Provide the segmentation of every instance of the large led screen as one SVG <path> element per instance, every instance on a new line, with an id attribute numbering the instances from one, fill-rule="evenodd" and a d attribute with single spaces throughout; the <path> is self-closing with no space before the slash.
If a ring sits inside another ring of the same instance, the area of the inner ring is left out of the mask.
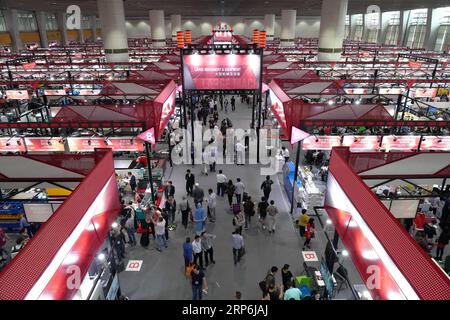
<path id="1" fill-rule="evenodd" d="M 197 54 L 183 55 L 183 75 L 184 85 L 186 90 L 259 90 L 261 71 L 261 57 L 257 54 L 248 54 L 244 55 L 238 54 L 211 54 L 205 55 Z"/>

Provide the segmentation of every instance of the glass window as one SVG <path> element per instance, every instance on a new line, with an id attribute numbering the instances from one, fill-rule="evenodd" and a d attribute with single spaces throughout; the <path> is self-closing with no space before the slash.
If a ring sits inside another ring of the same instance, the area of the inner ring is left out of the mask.
<path id="1" fill-rule="evenodd" d="M 89 17 L 87 16 L 83 16 L 82 18 L 81 25 L 82 29 L 90 29 L 90 24 Z"/>
<path id="2" fill-rule="evenodd" d="M 5 19 L 3 10 L 0 10 L 0 32 L 6 32 L 7 30 L 6 21 Z"/>
<path id="3" fill-rule="evenodd" d="M 57 14 L 49 13 L 47 14 L 46 15 L 46 30 L 51 31 L 58 30 L 58 25 L 56 15 Z"/>
<path id="4" fill-rule="evenodd" d="M 399 29 L 400 31 L 399 25 L 389 25 L 387 29 L 385 43 L 387 45 L 397 45 L 397 42 L 399 38 Z"/>
<path id="5" fill-rule="evenodd" d="M 392 13 L 392 14 L 390 18 L 389 23 L 390 26 L 393 25 L 399 26 L 400 24 L 400 12 L 396 12 Z"/>
<path id="6" fill-rule="evenodd" d="M 362 41 L 363 36 L 364 24 L 364 18 L 363 14 L 358 14 L 355 19 L 355 23 L 354 30 L 355 28 L 354 37 L 353 41 Z M 353 29 L 353 26 L 352 27 Z"/>
<path id="7" fill-rule="evenodd" d="M 408 36 L 406 46 L 412 48 L 423 48 L 425 38 L 426 30 L 426 25 L 411 25 L 409 28 Z"/>
<path id="8" fill-rule="evenodd" d="M 447 7 L 442 9 L 446 11 L 444 15 L 441 20 L 441 24 L 438 30 L 435 48 L 436 51 L 446 51 L 448 46 L 450 45 L 450 7 Z"/>
<path id="9" fill-rule="evenodd" d="M 36 19 L 34 13 L 30 12 L 19 12 L 18 15 L 18 21 L 19 31 L 37 31 L 38 29 Z"/>

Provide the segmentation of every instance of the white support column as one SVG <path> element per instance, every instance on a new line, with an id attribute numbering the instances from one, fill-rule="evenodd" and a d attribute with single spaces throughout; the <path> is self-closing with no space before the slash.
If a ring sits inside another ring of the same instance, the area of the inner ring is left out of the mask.
<path id="1" fill-rule="evenodd" d="M 156 47 L 162 47 L 166 46 L 165 22 L 164 19 L 164 11 L 162 10 L 150 10 L 149 13 L 150 23 L 151 27 L 151 31 L 152 45 Z"/>
<path id="2" fill-rule="evenodd" d="M 431 9 L 428 9 L 427 30 L 424 45 L 426 50 L 434 50 L 436 43 L 437 39 L 437 35 L 439 27 L 440 27 L 442 18 L 446 15 L 447 12 L 441 8 L 437 8 L 433 9 L 429 8 Z"/>
<path id="3" fill-rule="evenodd" d="M 387 36 L 387 32 L 389 27 L 389 23 L 391 19 L 394 12 L 384 12 L 382 13 L 381 14 L 381 20 L 380 25 L 381 29 L 379 32 L 378 40 L 378 44 L 382 44 L 380 45 L 386 44 Z"/>
<path id="4" fill-rule="evenodd" d="M 127 34 L 125 24 L 125 17 L 123 0 L 97 0 L 99 14 L 102 24 L 102 35 L 106 58 L 108 62 L 128 62 L 129 60 Z"/>
<path id="5" fill-rule="evenodd" d="M 84 30 L 82 24 L 81 27 L 78 31 L 79 35 L 78 39 L 80 44 L 81 42 L 82 44 L 85 43 Z"/>
<path id="6" fill-rule="evenodd" d="M 36 19 L 38 27 L 40 40 L 40 44 L 42 48 L 48 48 L 48 40 L 46 28 L 46 13 L 42 11 L 37 11 L 36 14 Z"/>
<path id="7" fill-rule="evenodd" d="M 264 25 L 267 37 L 267 40 L 274 40 L 275 22 L 275 14 L 266 14 L 264 18 Z"/>
<path id="8" fill-rule="evenodd" d="M 296 15 L 296 10 L 282 10 L 282 25 L 281 34 L 280 38 L 281 46 L 294 46 L 295 42 L 295 37 Z"/>
<path id="9" fill-rule="evenodd" d="M 351 40 L 355 40 L 356 31 L 356 27 L 357 15 L 350 15 L 350 32 L 349 39 Z"/>
<path id="10" fill-rule="evenodd" d="M 318 60 L 321 61 L 336 61 L 340 59 L 342 51 L 342 47 L 345 34 L 345 23 L 347 11 L 348 0 L 323 0 L 322 7 L 319 39 Z"/>
<path id="11" fill-rule="evenodd" d="M 58 26 L 60 34 L 60 45 L 64 46 L 68 45 L 69 41 L 68 42 L 67 27 L 67 16 L 65 12 L 59 12 L 56 14 Z"/>
<path id="12" fill-rule="evenodd" d="M 95 16 L 91 16 L 90 15 L 89 20 L 90 27 L 92 31 L 92 41 L 96 42 L 97 40 L 97 17 Z"/>
<path id="13" fill-rule="evenodd" d="M 400 11 L 400 22 L 399 29 L 398 46 L 406 46 L 407 34 L 408 29 L 411 22 L 411 18 L 412 14 L 411 10 Z"/>
<path id="14" fill-rule="evenodd" d="M 182 31 L 181 22 L 181 15 L 176 14 L 172 14 L 174 15 L 171 15 L 171 35 L 172 41 L 176 41 L 177 39 L 177 33 L 178 31 Z"/>
<path id="15" fill-rule="evenodd" d="M 15 9 L 7 9 L 4 13 L 7 27 L 12 41 L 12 49 L 16 51 L 21 50 L 24 48 L 23 43 L 20 37 L 20 35 L 18 23 L 18 11 Z"/>

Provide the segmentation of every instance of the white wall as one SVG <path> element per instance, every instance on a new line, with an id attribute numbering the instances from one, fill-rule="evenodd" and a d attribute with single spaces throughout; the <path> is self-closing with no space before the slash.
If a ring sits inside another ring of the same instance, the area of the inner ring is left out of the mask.
<path id="1" fill-rule="evenodd" d="M 251 37 L 254 29 L 264 30 L 264 17 L 247 18 L 238 16 L 226 17 L 182 17 L 182 30 L 191 30 L 194 38 L 203 35 L 210 35 L 212 28 L 220 22 L 233 26 L 235 34 Z M 318 37 L 320 28 L 320 17 L 297 17 L 296 32 L 296 37 Z M 139 19 L 135 20 L 127 20 L 126 25 L 127 34 L 129 38 L 151 38 L 151 33 L 149 19 Z M 275 37 L 279 38 L 281 30 L 281 17 L 277 17 L 275 23 Z M 166 38 L 171 34 L 171 23 L 169 17 L 166 21 Z"/>

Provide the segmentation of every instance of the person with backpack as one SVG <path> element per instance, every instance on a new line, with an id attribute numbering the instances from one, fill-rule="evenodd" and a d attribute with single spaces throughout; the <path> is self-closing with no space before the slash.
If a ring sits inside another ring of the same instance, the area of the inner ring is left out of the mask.
<path id="1" fill-rule="evenodd" d="M 275 276 L 278 270 L 278 267 L 274 266 L 272 266 L 270 270 L 267 273 L 263 281 L 260 282 L 259 285 L 262 291 L 263 297 L 265 297 L 266 296 L 268 292 L 270 287 L 275 287 L 276 283 Z"/>
<path id="2" fill-rule="evenodd" d="M 227 195 L 230 208 L 231 209 L 232 209 L 233 199 L 233 197 L 235 193 L 235 187 L 232 180 L 229 180 L 227 186 L 226 184 L 226 188 L 225 192 Z"/>
<path id="3" fill-rule="evenodd" d="M 266 229 L 266 225 L 267 209 L 269 205 L 265 197 L 262 197 L 261 200 L 262 201 L 258 203 L 258 211 L 260 222 L 264 231 Z"/>
<path id="4" fill-rule="evenodd" d="M 268 200 L 271 192 L 272 190 L 272 186 L 273 182 L 270 178 L 270 176 L 266 176 L 266 180 L 261 184 L 261 190 L 263 190 L 264 197 Z"/>
<path id="5" fill-rule="evenodd" d="M 311 249 L 310 244 L 311 239 L 315 237 L 315 228 L 314 219 L 312 218 L 310 218 L 307 225 L 305 229 L 305 242 L 304 242 L 302 250 L 304 251 L 306 247 L 309 249 Z"/>
<path id="6" fill-rule="evenodd" d="M 267 217 L 267 221 L 269 234 L 273 233 L 275 232 L 275 228 L 276 222 L 275 218 L 278 213 L 278 209 L 275 205 L 275 203 L 272 199 L 270 202 L 270 204 L 267 209 L 267 213 L 268 213 Z"/>
<path id="7" fill-rule="evenodd" d="M 246 231 L 248 229 L 251 222 L 251 217 L 254 216 L 255 212 L 255 205 L 251 198 L 251 196 L 249 196 L 246 200 L 244 204 L 244 209 L 245 223 L 245 227 Z"/>

